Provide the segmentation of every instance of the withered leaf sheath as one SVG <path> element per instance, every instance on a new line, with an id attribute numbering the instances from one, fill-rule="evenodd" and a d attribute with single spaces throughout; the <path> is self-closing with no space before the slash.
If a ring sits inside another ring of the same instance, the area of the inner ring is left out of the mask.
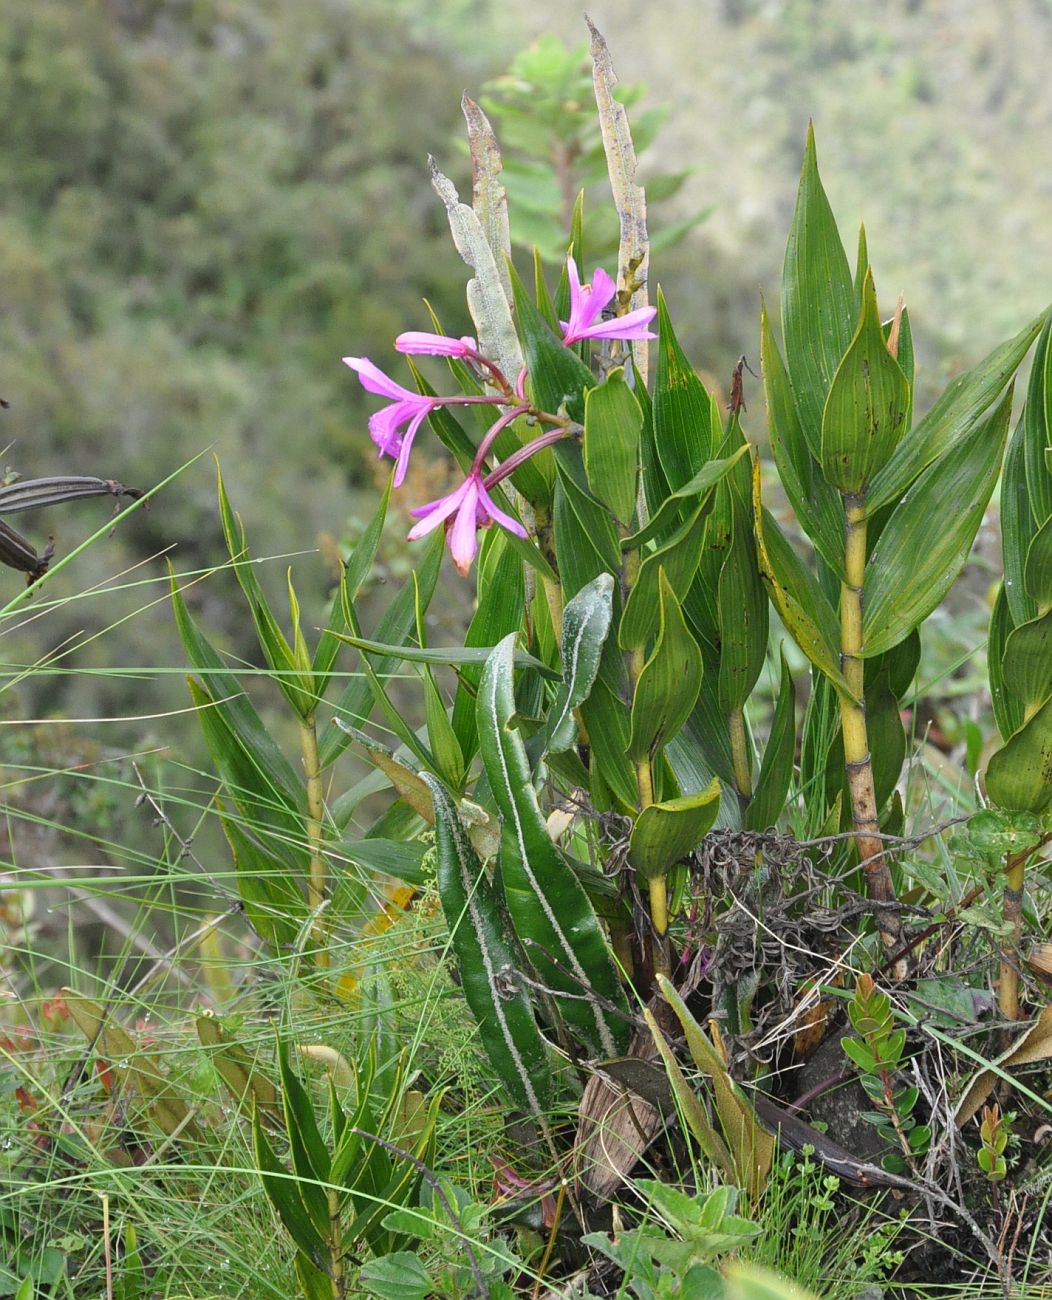
<path id="1" fill-rule="evenodd" d="M 5 487 L 0 487 L 0 516 L 44 507 L 68 501 L 95 496 L 110 495 L 116 498 L 123 496 L 139 499 L 143 494 L 139 490 L 128 487 L 116 480 L 84 476 L 50 476 L 42 478 L 19 481 Z"/>
<path id="2" fill-rule="evenodd" d="M 27 584 L 31 584 L 45 574 L 55 549 L 51 540 L 44 551 L 38 555 L 34 547 L 18 532 L 0 520 L 0 563 L 27 574 Z"/>

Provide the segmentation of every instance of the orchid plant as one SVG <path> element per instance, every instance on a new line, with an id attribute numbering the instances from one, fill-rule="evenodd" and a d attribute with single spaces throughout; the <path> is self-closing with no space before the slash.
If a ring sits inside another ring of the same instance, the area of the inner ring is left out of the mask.
<path id="1" fill-rule="evenodd" d="M 334 928 L 366 914 L 379 886 L 424 887 L 433 832 L 439 893 L 466 1000 L 478 1021 L 481 1041 L 510 1097 L 542 1122 L 563 1060 L 616 1058 L 632 1042 L 631 1000 L 673 996 L 679 971 L 702 981 L 724 899 L 703 895 L 697 851 L 713 828 L 760 835 L 787 822 L 829 839 L 837 883 L 870 896 L 858 960 L 901 979 L 911 950 L 898 901 L 910 865 L 884 847 L 905 824 L 899 786 L 906 754 L 901 707 L 917 667 L 922 626 L 964 567 L 1002 464 L 1014 374 L 1045 322 L 1042 315 L 951 384 L 926 415 L 916 420 L 910 313 L 881 314 L 863 232 L 853 273 L 823 188 L 810 132 L 782 278 L 781 345 L 765 308 L 759 344 L 771 465 L 745 435 L 744 359 L 729 378 L 729 405 L 707 390 L 679 343 L 663 293 L 650 305 L 645 204 L 633 176 L 631 135 L 602 40 L 593 30 L 596 98 L 622 236 L 616 275 L 598 266 L 584 283 L 583 206 L 579 200 L 554 295 L 537 257 L 529 287 L 513 263 L 499 149 L 483 112 L 465 100 L 474 177 L 470 207 L 432 163 L 432 180 L 471 276 L 467 293 L 472 335 L 408 330 L 394 341 L 413 378 L 404 386 L 364 356 L 343 357 L 366 392 L 384 401 L 368 420 L 368 437 L 394 470 L 375 514 L 350 556 L 324 630 L 310 651 L 290 582 L 291 641 L 261 594 L 237 517 L 222 494 L 226 538 L 268 662 L 301 727 L 303 773 L 296 772 L 176 595 L 203 724 L 223 782 L 223 817 L 250 920 L 278 954 L 312 953 L 324 979 Z M 391 503 L 425 423 L 463 473 L 450 493 L 411 506 L 414 573 L 367 637 L 358 611 Z M 1007 745 L 988 771 L 991 798 L 1044 814 L 1052 738 L 1048 672 L 1035 667 L 1023 701 L 995 697 Z M 1045 632 L 1047 510 L 1033 510 L 1012 542 L 1026 591 L 999 603 L 1004 664 Z M 429 645 L 426 620 L 446 544 L 458 574 L 475 577 L 475 609 L 458 645 Z M 807 709 L 798 735 L 792 658 L 769 642 L 770 604 L 812 669 Z M 744 1032 L 760 981 L 752 978 L 711 1011 Z M 402 663 L 420 675 L 421 715 L 411 724 L 389 683 Z M 376 772 L 339 793 L 332 769 L 352 743 Z M 397 797 L 362 836 L 346 830 L 381 784 Z M 766 666 L 774 691 L 761 742 L 747 707 Z M 362 668 L 330 702 L 336 656 L 349 643 Z M 788 528 L 765 504 L 776 475 L 796 519 Z M 438 392 L 416 365 L 422 357 L 445 361 L 450 381 Z M 1043 365 L 1029 409 L 1047 413 L 1048 368 Z M 1036 415 L 1027 478 L 1043 483 Z"/>

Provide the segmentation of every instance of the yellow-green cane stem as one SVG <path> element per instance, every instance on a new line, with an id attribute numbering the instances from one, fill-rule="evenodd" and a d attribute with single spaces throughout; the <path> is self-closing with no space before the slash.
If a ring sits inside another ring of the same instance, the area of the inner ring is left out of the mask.
<path id="1" fill-rule="evenodd" d="M 728 724 L 734 779 L 739 803 L 743 818 L 752 796 L 752 769 L 743 710 L 733 710 L 728 717 Z"/>
<path id="2" fill-rule="evenodd" d="M 889 866 L 883 854 L 867 730 L 864 689 L 863 589 L 866 560 L 866 515 L 863 497 L 845 493 L 845 556 L 840 602 L 841 668 L 850 695 L 839 696 L 845 761 L 857 846 L 869 897 L 879 905 L 896 901 Z M 894 952 L 901 946 L 901 924 L 897 913 L 878 907 L 875 920 L 885 951 Z M 899 960 L 891 972 L 896 979 L 905 975 L 905 960 Z"/>
<path id="3" fill-rule="evenodd" d="M 1004 920 L 1011 928 L 1010 932 L 1002 946 L 1001 955 L 998 1002 L 1001 1016 L 1009 1020 L 1016 1020 L 1020 1018 L 1018 956 L 1022 931 L 1022 901 L 1026 862 L 1031 850 L 1007 857 L 1004 894 Z"/>
<path id="4" fill-rule="evenodd" d="M 327 865 L 322 850 L 324 835 L 324 794 L 317 740 L 316 715 L 312 713 L 300 721 L 301 750 L 306 782 L 307 810 L 306 832 L 309 857 L 308 904 L 312 913 L 321 908 L 327 897 Z M 326 969 L 330 964 L 327 927 L 319 916 L 315 923 L 314 936 L 317 944 L 316 965 Z"/>

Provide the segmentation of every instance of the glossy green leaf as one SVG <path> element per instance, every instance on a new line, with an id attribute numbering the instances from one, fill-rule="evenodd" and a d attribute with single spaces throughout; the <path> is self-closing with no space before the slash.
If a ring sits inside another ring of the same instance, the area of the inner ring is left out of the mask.
<path id="1" fill-rule="evenodd" d="M 1026 558 L 1024 568 L 1024 585 L 1027 595 L 1036 602 L 1038 609 L 1043 612 L 1052 607 L 1052 514 L 1035 533 L 1026 552 Z"/>
<path id="2" fill-rule="evenodd" d="M 1010 684 L 1009 688 L 1011 695 L 1022 707 L 1024 717 L 1031 716 L 1052 694 L 1052 608 L 1041 616 L 1012 630 L 1004 643 L 1002 666 L 1003 681 Z"/>
<path id="3" fill-rule="evenodd" d="M 454 802 L 437 778 L 424 774 L 435 804 L 439 894 L 461 976 L 464 995 L 478 1023 L 481 1040 L 497 1072 L 515 1103 L 537 1116 L 545 1112 L 551 1088 L 547 1051 L 523 985 L 513 979 L 519 964 L 512 938 L 507 934 L 491 886 L 461 824 Z"/>
<path id="4" fill-rule="evenodd" d="M 319 1235 L 326 1236 L 329 1226 L 329 1211 L 326 1192 L 322 1184 L 328 1180 L 331 1168 L 331 1159 L 318 1127 L 314 1112 L 313 1100 L 291 1066 L 287 1048 L 279 1039 L 277 1052 L 282 1103 L 293 1169 L 298 1181 L 297 1188 L 304 1207 Z"/>
<path id="5" fill-rule="evenodd" d="M 1049 314 L 1035 350 L 1022 421 L 1025 448 L 1024 457 L 1026 487 L 1032 517 L 1039 525 L 1052 516 L 1052 465 L 1049 460 L 1052 447 L 1052 314 Z"/>
<path id="6" fill-rule="evenodd" d="M 370 873 L 390 876 L 416 887 L 424 885 L 428 879 L 423 868 L 428 849 L 424 843 L 416 841 L 400 841 L 367 837 L 348 841 L 340 841 L 326 846 L 326 853 L 335 864 L 350 862 Z"/>
<path id="7" fill-rule="evenodd" d="M 1026 591 L 1024 571 L 1028 550 L 1038 525 L 1032 507 L 1032 500 L 1026 472 L 1029 398 L 1028 405 L 1009 440 L 1002 471 L 1000 501 L 1000 519 L 1007 619 L 1010 625 L 1020 625 L 1033 619 L 1037 613 L 1037 603 Z"/>
<path id="8" fill-rule="evenodd" d="M 658 627 L 655 645 L 640 674 L 633 696 L 628 757 L 637 761 L 652 755 L 677 734 L 692 712 L 699 693 L 704 666 L 701 652 L 685 621 L 681 607 L 663 567 L 658 572 Z"/>
<path id="9" fill-rule="evenodd" d="M 597 547 L 597 538 L 583 523 L 571 503 L 570 493 L 575 491 L 574 485 L 560 475 L 556 481 L 553 508 L 553 523 L 556 551 L 559 558 L 559 580 L 566 597 L 570 598 L 601 574 L 615 572 L 618 566 L 610 564 Z M 608 524 L 612 522 L 603 512 Z M 616 546 L 616 533 L 612 537 Z"/>
<path id="10" fill-rule="evenodd" d="M 761 506 L 759 470 L 757 465 L 754 481 L 754 514 L 759 567 L 770 597 L 784 624 L 808 659 L 842 692 L 849 693 L 839 663 L 839 625 L 837 615 L 822 591 L 816 579 L 799 558 L 770 514 Z"/>
<path id="11" fill-rule="evenodd" d="M 722 481 L 749 451 L 749 445 L 741 445 L 732 455 L 707 462 L 694 477 L 674 492 L 668 492 L 643 529 L 622 539 L 620 548 L 624 551 L 636 549 L 665 533 L 680 521 L 684 513 L 690 513 L 693 507 L 705 504 L 711 491 Z"/>
<path id="12" fill-rule="evenodd" d="M 483 667 L 492 651 L 493 645 L 477 646 L 422 647 L 385 643 L 350 634 L 340 634 L 340 640 L 371 655 L 409 662 L 460 667 Z M 557 681 L 561 677 L 558 672 L 526 652 L 517 649 L 515 659 L 517 665 L 531 668 L 547 679 Z"/>
<path id="13" fill-rule="evenodd" d="M 618 640 L 622 648 L 627 650 L 645 647 L 657 631 L 659 611 L 659 573 L 663 570 L 674 591 L 683 593 L 689 589 L 700 564 L 704 543 L 711 496 L 705 503 L 697 505 L 674 533 L 658 548 L 645 556 L 628 597 L 619 627 Z"/>
<path id="14" fill-rule="evenodd" d="M 535 307 L 518 276 L 512 267 L 512 286 L 514 295 L 516 320 L 521 336 L 525 363 L 535 401 L 542 409 L 554 414 L 564 407 L 572 419 L 583 422 L 585 390 L 595 387 L 595 377 L 574 350 L 564 346 Z"/>
<path id="15" fill-rule="evenodd" d="M 714 455 L 719 432 L 712 424 L 712 406 L 709 394 L 679 344 L 672 325 L 664 297 L 659 288 L 657 296 L 658 357 L 653 404 L 654 438 L 661 466 L 670 487 L 675 490 L 689 482 Z"/>
<path id="16" fill-rule="evenodd" d="M 820 461 L 825 478 L 843 493 L 858 493 L 864 490 L 876 472 L 888 461 L 904 431 L 910 388 L 896 360 L 889 354 L 879 316 L 872 273 L 867 271 L 863 287 L 862 306 L 857 330 L 832 380 L 822 415 Z"/>
<path id="17" fill-rule="evenodd" d="M 991 758 L 985 774 L 985 788 L 990 801 L 999 808 L 1040 813 L 1052 806 L 1052 697 L 1050 697 L 1024 725 Z"/>
<path id="18" fill-rule="evenodd" d="M 257 1168 L 262 1183 L 286 1230 L 299 1249 L 317 1266 L 327 1266 L 329 1254 L 325 1241 L 314 1225 L 301 1199 L 298 1180 L 290 1176 L 278 1160 L 260 1122 L 258 1114 L 253 1115 L 253 1138 Z"/>
<path id="19" fill-rule="evenodd" d="M 626 526 L 631 524 L 636 508 L 639 449 L 643 416 L 638 400 L 625 382 L 623 367 L 610 372 L 599 386 L 588 391 L 585 400 L 583 455 L 589 485 L 593 494 Z"/>
<path id="20" fill-rule="evenodd" d="M 393 475 L 388 480 L 375 512 L 352 549 L 341 575 L 341 591 L 337 591 L 331 603 L 329 619 L 316 647 L 313 664 L 317 693 L 323 695 L 328 683 L 328 677 L 341 644 L 336 634 L 344 630 L 343 603 L 346 599 L 352 602 L 356 599 L 363 583 L 372 571 L 382 535 L 392 488 Z"/>
<path id="21" fill-rule="evenodd" d="M 224 536 L 235 574 L 249 605 L 260 648 L 268 664 L 275 674 L 274 680 L 295 712 L 305 718 L 316 710 L 317 702 L 312 674 L 302 672 L 303 666 L 298 660 L 276 620 L 256 575 L 256 569 L 249 552 L 244 528 L 240 518 L 232 509 L 226 491 L 221 471 L 217 470 L 220 513 Z"/>
<path id="22" fill-rule="evenodd" d="M 915 630 L 944 598 L 966 562 L 1000 470 L 1011 407 L 1011 387 L 993 412 L 923 472 L 886 523 L 867 564 L 864 586 L 863 640 L 866 657 L 889 649 Z"/>
<path id="23" fill-rule="evenodd" d="M 422 684 L 424 692 L 425 715 L 429 749 L 434 761 L 436 773 L 453 789 L 461 790 L 466 771 L 465 759 L 451 721 L 449 712 L 430 671 L 425 670 Z"/>
<path id="24" fill-rule="evenodd" d="M 1024 714 L 1022 702 L 1015 691 L 1014 684 L 1006 677 L 1003 667 L 1003 659 L 1006 642 L 1012 630 L 1011 616 L 1004 582 L 998 589 L 990 622 L 987 656 L 992 705 L 996 723 L 1003 739 L 1006 740 L 1022 726 Z"/>
<path id="25" fill-rule="evenodd" d="M 813 457 L 821 459 L 822 412 L 834 377 L 855 332 L 859 312 L 847 258 L 819 175 L 813 128 L 809 123 L 800 183 L 784 261 L 782 281 L 782 321 L 786 358 L 799 411 L 801 428 Z"/>
<path id="26" fill-rule="evenodd" d="M 593 776 L 598 775 L 619 801 L 625 811 L 635 808 L 638 794 L 634 769 L 627 755 L 629 736 L 628 712 L 619 694 L 600 674 L 595 681 L 587 699 L 581 706 L 581 713 L 588 732 Z"/>
<path id="27" fill-rule="evenodd" d="M 1000 398 L 1044 324 L 1045 316 L 1043 312 L 1012 339 L 997 348 L 975 367 L 952 381 L 926 415 L 902 440 L 890 460 L 872 480 L 867 496 L 867 504 L 871 514 L 883 506 L 898 500 L 925 468 L 967 437 L 990 407 Z"/>
<path id="28" fill-rule="evenodd" d="M 906 638 L 882 654 L 866 659 L 864 667 L 864 687 L 867 692 L 873 687 L 881 673 L 886 671 L 889 685 L 898 700 L 902 700 L 906 697 L 919 665 L 921 653 L 920 633 L 916 630 Z"/>
<path id="29" fill-rule="evenodd" d="M 768 414 L 768 434 L 782 484 L 798 519 L 819 552 L 834 571 L 840 573 L 843 561 L 844 508 L 839 494 L 823 475 L 804 435 L 793 390 L 764 307 L 761 314 L 761 364 Z"/>
<path id="30" fill-rule="evenodd" d="M 718 689 L 721 709 L 727 713 L 742 709 L 758 679 L 766 656 L 769 624 L 767 593 L 760 575 L 750 516 L 739 510 L 736 515 L 729 549 L 720 572 L 717 591 L 719 618 L 719 650 Z"/>
<path id="31" fill-rule="evenodd" d="M 520 558 L 507 541 L 508 534 L 496 527 L 485 532 L 476 567 L 477 605 L 464 638 L 464 648 L 491 647 L 522 625 L 526 596 L 525 574 Z M 465 759 L 469 760 L 477 750 L 477 730 L 475 716 L 475 697 L 482 669 L 480 664 L 476 666 L 461 666 L 452 715 L 452 725 Z"/>
<path id="32" fill-rule="evenodd" d="M 237 887 L 249 922 L 260 937 L 278 952 L 293 952 L 300 941 L 307 918 L 307 909 L 298 882 L 306 877 L 307 859 L 303 853 L 299 870 L 290 869 L 288 858 L 279 852 L 280 843 L 272 837 L 260 838 L 238 820 L 220 813 L 220 821 L 232 853 Z"/>
<path id="33" fill-rule="evenodd" d="M 610 628 L 614 586 L 613 575 L 603 573 L 582 589 L 564 607 L 561 649 L 563 671 L 562 680 L 545 721 L 543 748 L 547 753 L 558 753 L 567 750 L 574 742 L 576 730 L 573 714 L 589 696 L 598 671 L 603 648 Z"/>
<path id="34" fill-rule="evenodd" d="M 387 608 L 376 629 L 375 643 L 386 645 L 402 645 L 415 629 L 417 600 L 426 610 L 432 597 L 440 570 L 444 548 L 443 530 L 437 529 L 419 553 L 414 556 L 418 591 L 414 591 L 413 584 L 404 584 Z M 351 680 L 334 705 L 335 714 L 354 726 L 360 726 L 369 718 L 374 706 L 373 687 L 365 675 Z M 328 767 L 347 747 L 351 738 L 334 726 L 323 730 L 319 745 L 322 767 Z M 392 657 L 374 666 L 378 678 L 383 681 L 397 670 L 398 661 Z"/>
<path id="35" fill-rule="evenodd" d="M 629 862 L 645 879 L 665 875 L 671 867 L 699 845 L 714 823 L 719 810 L 720 784 L 717 778 L 706 789 L 697 793 L 650 805 L 639 814 L 630 835 Z"/>
<path id="36" fill-rule="evenodd" d="M 795 704 L 795 686 L 783 648 L 781 655 L 780 681 L 771 728 L 764 751 L 760 774 L 746 812 L 746 825 L 749 830 L 765 831 L 776 826 L 785 805 L 793 774 L 796 743 Z"/>
<path id="37" fill-rule="evenodd" d="M 607 571 L 616 572 L 621 558 L 616 525 L 608 510 L 592 496 L 586 480 L 580 449 L 565 442 L 557 447 L 558 486 L 565 492 L 566 499 L 591 545 L 599 555 Z M 564 557 L 560 550 L 560 560 Z"/>
<path id="38" fill-rule="evenodd" d="M 202 683 L 214 709 L 221 713 L 228 729 L 238 739 L 245 758 L 257 774 L 250 787 L 268 792 L 271 798 L 294 808 L 301 798 L 302 782 L 268 732 L 235 673 L 231 671 L 209 640 L 198 629 L 190 616 L 174 575 L 170 572 L 172 603 L 179 635 L 191 667 Z"/>
<path id="39" fill-rule="evenodd" d="M 552 842 L 537 799 L 522 738 L 513 725 L 515 706 L 513 683 L 513 635 L 496 647 L 483 673 L 478 702 L 480 752 L 503 825 L 499 869 L 508 911 L 519 939 L 546 987 L 555 991 L 554 1000 L 567 1024 L 579 1033 L 592 1050 L 611 1056 L 626 1043 L 626 1023 L 609 1012 L 608 1005 L 624 1006 L 624 997 L 610 951 L 585 891 Z M 594 989 L 605 1005 L 580 999 L 580 994 Z"/>

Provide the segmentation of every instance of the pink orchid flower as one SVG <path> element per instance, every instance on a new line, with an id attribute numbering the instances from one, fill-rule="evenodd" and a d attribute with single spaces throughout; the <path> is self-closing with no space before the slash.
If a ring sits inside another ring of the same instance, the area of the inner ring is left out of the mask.
<path id="1" fill-rule="evenodd" d="M 568 256 L 567 263 L 571 299 L 569 322 L 561 322 L 564 330 L 563 343 L 568 346 L 586 339 L 648 340 L 658 337 L 647 329 L 657 313 L 656 308 L 645 307 L 605 321 L 601 316 L 613 300 L 616 292 L 616 285 L 609 275 L 600 268 L 595 270 L 591 284 L 582 285 L 575 260 Z"/>
<path id="2" fill-rule="evenodd" d="M 343 362 L 357 373 L 362 386 L 367 392 L 392 399 L 392 404 L 371 415 L 368 424 L 370 436 L 379 449 L 380 456 L 389 455 L 396 459 L 394 486 L 400 487 L 406 475 L 413 440 L 422 422 L 439 404 L 437 399 L 411 392 L 387 376 L 367 358 L 343 357 Z M 403 425 L 408 425 L 404 433 L 400 430 Z"/>
<path id="3" fill-rule="evenodd" d="M 487 491 L 480 468 L 475 468 L 455 491 L 426 505 L 413 509 L 410 513 L 420 521 L 409 531 L 408 540 L 416 540 L 428 534 L 452 517 L 452 524 L 448 528 L 447 539 L 454 564 L 461 576 L 467 576 L 478 549 L 477 530 L 495 523 L 522 538 L 528 537 L 526 531 L 521 524 L 498 508 Z"/>
<path id="4" fill-rule="evenodd" d="M 395 341 L 395 347 L 400 353 L 457 357 L 473 357 L 478 355 L 476 339 L 466 336 L 459 339 L 425 332 L 409 331 L 399 335 Z"/>

